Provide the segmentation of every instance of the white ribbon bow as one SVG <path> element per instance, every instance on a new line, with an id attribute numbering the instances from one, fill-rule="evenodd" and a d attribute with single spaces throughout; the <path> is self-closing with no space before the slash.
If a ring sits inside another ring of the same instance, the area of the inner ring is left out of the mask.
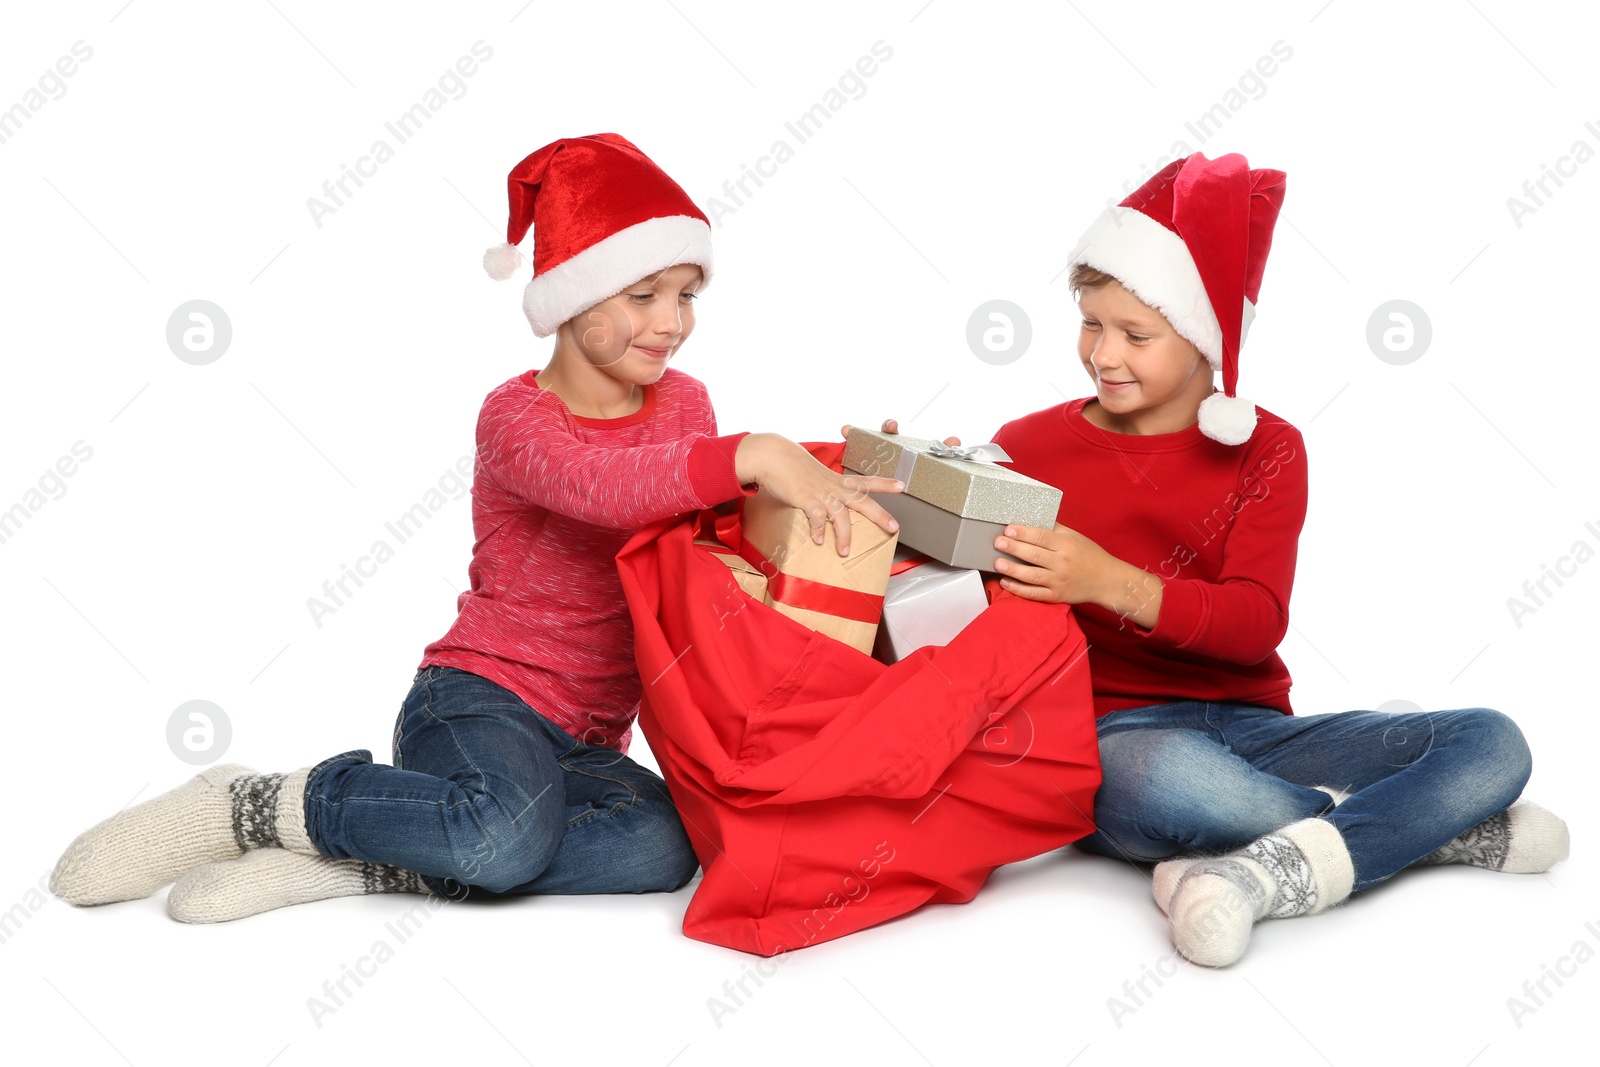
<path id="1" fill-rule="evenodd" d="M 1012 459 L 1000 445 L 993 443 L 989 443 L 967 446 L 951 446 L 937 441 L 927 449 L 926 454 L 932 457 L 993 464 L 1000 461 L 1011 462 Z"/>

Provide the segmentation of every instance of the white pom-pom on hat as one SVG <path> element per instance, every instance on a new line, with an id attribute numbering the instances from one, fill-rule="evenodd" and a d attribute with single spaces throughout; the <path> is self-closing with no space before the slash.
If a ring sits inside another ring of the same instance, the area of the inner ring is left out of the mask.
<path id="1" fill-rule="evenodd" d="M 1198 411 L 1198 426 L 1205 436 L 1226 445 L 1239 445 L 1249 440 L 1258 419 L 1256 408 L 1252 401 L 1238 397 L 1230 397 L 1219 391 L 1214 393 L 1201 402 Z"/>
<path id="2" fill-rule="evenodd" d="M 503 242 L 485 251 L 483 261 L 484 267 L 490 277 L 497 281 L 507 280 L 522 266 L 525 260 L 518 248 L 507 242 Z"/>

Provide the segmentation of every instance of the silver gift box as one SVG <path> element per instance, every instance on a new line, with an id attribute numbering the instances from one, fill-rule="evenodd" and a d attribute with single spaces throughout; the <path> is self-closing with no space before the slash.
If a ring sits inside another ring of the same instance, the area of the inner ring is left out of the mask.
<path id="1" fill-rule="evenodd" d="M 877 633 L 873 655 L 883 663 L 896 663 L 921 647 L 946 645 L 987 608 L 988 603 L 981 576 L 976 570 L 953 568 L 928 559 L 915 564 L 897 574 L 891 574 L 885 595 L 883 617 Z M 902 546 L 896 550 L 894 560 L 897 566 L 903 565 L 917 556 Z"/>
<path id="2" fill-rule="evenodd" d="M 994 449 L 994 445 L 956 451 L 938 442 L 897 434 L 888 434 L 852 427 L 846 443 L 842 466 L 853 473 L 898 479 L 906 485 L 905 493 L 874 494 L 874 499 L 900 523 L 900 543 L 956 568 L 993 571 L 995 559 L 1010 555 L 996 550 L 992 542 L 1010 524 L 1050 528 L 1055 524 L 1062 497 L 1061 490 L 987 461 L 934 454 Z"/>

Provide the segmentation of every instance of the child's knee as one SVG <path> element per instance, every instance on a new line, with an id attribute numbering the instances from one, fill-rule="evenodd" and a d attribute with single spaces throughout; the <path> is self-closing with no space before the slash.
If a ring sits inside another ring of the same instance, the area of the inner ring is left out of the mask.
<path id="1" fill-rule="evenodd" d="M 632 865 L 632 873 L 637 878 L 636 892 L 670 892 L 688 883 L 699 869 L 699 862 L 675 809 L 669 800 L 662 800 L 655 805 L 648 831 L 636 841 L 635 851 L 636 863 Z"/>
<path id="2" fill-rule="evenodd" d="M 1100 755 L 1103 778 L 1099 796 L 1124 808 L 1154 805 L 1169 809 L 1186 807 L 1211 797 L 1217 774 L 1225 772 L 1229 756 L 1221 746 L 1196 730 L 1129 730 L 1100 739 Z"/>
<path id="3" fill-rule="evenodd" d="M 556 842 L 540 842 L 527 835 L 499 835 L 475 838 L 462 852 L 452 875 L 457 881 L 496 893 L 504 893 L 533 881 L 546 869 L 554 855 Z"/>
<path id="4" fill-rule="evenodd" d="M 1532 767 L 1531 751 L 1520 728 L 1510 716 L 1491 708 L 1472 708 L 1462 712 L 1466 722 L 1476 737 L 1481 754 L 1479 766 L 1486 788 L 1496 790 L 1508 806 L 1520 794 L 1531 775 Z"/>
<path id="5" fill-rule="evenodd" d="M 493 798 L 481 794 L 470 805 L 470 816 L 457 820 L 450 839 L 453 869 L 450 874 L 456 881 L 496 893 L 506 892 L 534 880 L 549 866 L 560 843 L 560 833 L 549 833 L 543 820 L 531 818 L 522 820 Z"/>
<path id="6" fill-rule="evenodd" d="M 699 869 L 699 861 L 686 839 L 663 850 L 641 873 L 641 892 L 670 892 L 682 887 L 690 881 Z"/>
<path id="7" fill-rule="evenodd" d="M 1326 795 L 1259 773 L 1205 733 L 1191 730 L 1134 730 L 1101 739 L 1103 782 L 1095 804 L 1097 825 L 1103 836 L 1129 858 L 1154 861 L 1182 852 L 1226 851 L 1290 823 L 1320 813 L 1329 801 Z"/>

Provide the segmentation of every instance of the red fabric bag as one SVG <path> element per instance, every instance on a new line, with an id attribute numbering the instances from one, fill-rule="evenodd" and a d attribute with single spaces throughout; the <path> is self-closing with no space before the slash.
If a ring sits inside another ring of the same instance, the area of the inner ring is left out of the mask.
<path id="1" fill-rule="evenodd" d="M 704 871 L 684 918 L 686 936 L 765 956 L 831 940 L 931 904 L 969 901 L 996 867 L 1059 848 L 1092 831 L 1092 798 L 1100 779 L 1085 639 L 1066 606 L 1035 604 L 996 589 L 993 604 L 946 647 L 921 649 L 889 667 L 760 603 L 739 590 L 728 567 L 693 539 L 710 531 L 728 541 L 737 536 L 736 523 L 707 512 L 643 529 L 616 557 L 635 628 L 636 657 L 645 687 L 639 722 L 660 765 Z M 807 446 L 835 469 L 843 446 Z"/>

